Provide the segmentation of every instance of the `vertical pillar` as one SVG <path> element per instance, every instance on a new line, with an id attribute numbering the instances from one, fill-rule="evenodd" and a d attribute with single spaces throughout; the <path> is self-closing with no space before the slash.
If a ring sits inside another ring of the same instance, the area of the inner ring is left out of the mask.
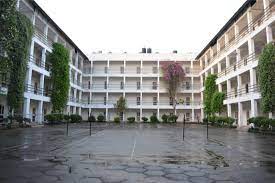
<path id="1" fill-rule="evenodd" d="M 254 39 L 250 38 L 248 40 L 248 47 L 249 55 L 255 53 L 255 46 Z"/>
<path id="2" fill-rule="evenodd" d="M 212 66 L 210 70 L 211 74 L 214 74 L 214 68 Z"/>
<path id="3" fill-rule="evenodd" d="M 251 68 L 253 69 L 250 69 L 250 85 L 252 86 L 257 84 L 256 72 L 255 69 Z"/>
<path id="4" fill-rule="evenodd" d="M 43 115 L 43 101 L 39 101 L 38 103 L 38 107 L 37 120 L 37 121 L 40 125 L 43 121 L 44 116 Z"/>
<path id="5" fill-rule="evenodd" d="M 41 91 L 41 95 L 45 96 L 44 95 L 44 81 L 45 77 L 44 74 L 41 74 L 40 77 L 39 87 Z"/>
<path id="6" fill-rule="evenodd" d="M 231 81 L 229 80 L 227 80 L 227 93 L 230 93 L 231 91 Z"/>
<path id="7" fill-rule="evenodd" d="M 237 89 L 240 90 L 242 86 L 241 77 L 239 74 L 237 77 Z"/>
<path id="8" fill-rule="evenodd" d="M 238 124 L 239 126 L 243 126 L 244 125 L 242 120 L 243 112 L 243 104 L 240 102 L 238 102 Z"/>
<path id="9" fill-rule="evenodd" d="M 222 83 L 218 84 L 218 91 L 221 92 L 222 92 L 222 84 L 220 84 Z"/>
<path id="10" fill-rule="evenodd" d="M 229 56 L 226 56 L 226 67 L 227 69 L 230 65 L 230 60 Z"/>
<path id="11" fill-rule="evenodd" d="M 43 67 L 45 67 L 46 59 L 46 50 L 44 47 L 42 51 L 42 55 L 41 62 L 42 60 L 41 65 Z"/>
<path id="12" fill-rule="evenodd" d="M 140 112 L 141 120 L 142 122 L 143 112 L 143 91 L 142 93 L 143 89 L 143 60 L 141 60 L 140 66 L 141 68 L 140 81 L 141 88 L 140 93 L 140 100 L 141 102 L 140 105 L 141 103 L 140 108 Z"/>
<path id="13" fill-rule="evenodd" d="M 232 117 L 232 108 L 231 104 L 227 104 L 227 115 L 228 117 Z"/>
<path id="14" fill-rule="evenodd" d="M 195 122 L 195 112 L 193 107 L 191 117 L 192 118 L 192 122 Z"/>
<path id="15" fill-rule="evenodd" d="M 17 0 L 16 7 L 17 11 L 19 11 L 20 1 L 21 0 Z"/>
<path id="16" fill-rule="evenodd" d="M 26 79 L 25 83 L 29 86 L 31 85 L 32 73 L 32 68 L 28 68 L 27 71 Z"/>
<path id="17" fill-rule="evenodd" d="M 273 41 L 272 28 L 270 25 L 266 27 L 266 31 L 267 43 L 271 43 Z"/>
<path id="18" fill-rule="evenodd" d="M 75 63 L 75 67 L 78 68 L 78 63 L 79 65 L 78 61 L 79 63 L 79 55 L 77 51 L 76 56 Z"/>
<path id="19" fill-rule="evenodd" d="M 252 28 L 253 24 L 252 26 L 251 23 L 253 20 L 252 11 L 250 6 L 247 12 L 247 21 L 249 26 L 248 27 L 248 31 L 251 32 L 253 31 L 253 26 Z"/>
<path id="20" fill-rule="evenodd" d="M 31 119 L 31 115 L 29 114 L 30 112 L 30 98 L 24 98 L 24 111 L 23 109 L 24 113 L 25 114 L 23 114 L 25 118 L 27 118 Z"/>
<path id="21" fill-rule="evenodd" d="M 218 67 L 218 73 L 222 72 L 221 71 L 221 63 L 219 61 L 217 65 Z"/>
<path id="22" fill-rule="evenodd" d="M 239 35 L 239 27 L 235 22 L 234 26 L 234 30 L 235 36 L 236 39 Z"/>
<path id="23" fill-rule="evenodd" d="M 160 62 L 158 59 L 157 64 L 158 73 L 157 82 L 157 116 L 159 120 L 160 118 L 160 108 L 159 110 L 160 103 L 159 105 L 160 101 Z"/>
<path id="24" fill-rule="evenodd" d="M 251 102 L 251 116 L 249 117 L 257 117 L 258 115 L 258 105 L 256 100 L 254 99 L 253 99 L 249 102 Z"/>

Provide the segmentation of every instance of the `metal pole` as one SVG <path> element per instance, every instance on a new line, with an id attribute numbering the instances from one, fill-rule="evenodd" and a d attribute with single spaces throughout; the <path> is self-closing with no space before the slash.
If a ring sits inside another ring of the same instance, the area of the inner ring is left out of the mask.
<path id="1" fill-rule="evenodd" d="M 183 125 L 183 140 L 184 142 L 185 134 L 185 124 L 186 118 L 185 120 L 185 116 L 184 114 Z"/>
<path id="2" fill-rule="evenodd" d="M 208 125 L 209 121 L 208 120 L 209 120 L 207 115 L 207 138 L 208 140 Z"/>
<path id="3" fill-rule="evenodd" d="M 67 132 L 66 133 L 68 137 L 69 124 L 69 121 L 67 121 Z"/>
<path id="4" fill-rule="evenodd" d="M 90 137 L 91 135 L 91 130 L 92 122 L 90 120 Z"/>

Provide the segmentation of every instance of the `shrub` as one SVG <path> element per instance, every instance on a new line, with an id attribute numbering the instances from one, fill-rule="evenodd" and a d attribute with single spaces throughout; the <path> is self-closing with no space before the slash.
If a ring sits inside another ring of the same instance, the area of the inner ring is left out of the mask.
<path id="1" fill-rule="evenodd" d="M 267 130 L 268 129 L 270 124 L 272 120 L 267 118 L 265 118 L 261 121 L 261 125 L 262 129 Z"/>
<path id="2" fill-rule="evenodd" d="M 72 123 L 78 123 L 82 121 L 82 117 L 79 115 L 75 114 L 71 114 L 70 117 Z"/>
<path id="3" fill-rule="evenodd" d="M 64 120 L 64 115 L 62 114 L 47 114 L 49 115 L 45 115 L 45 119 L 50 123 L 58 122 L 62 122 L 63 118 Z"/>
<path id="4" fill-rule="evenodd" d="M 97 117 L 97 121 L 100 122 L 105 122 L 105 117 L 101 114 Z"/>
<path id="5" fill-rule="evenodd" d="M 142 121 L 145 123 L 149 122 L 148 121 L 148 118 L 146 117 L 142 117 Z"/>
<path id="6" fill-rule="evenodd" d="M 168 121 L 172 123 L 176 123 L 176 122 L 178 118 L 178 116 L 174 115 L 172 115 L 168 117 Z"/>
<path id="7" fill-rule="evenodd" d="M 120 123 L 120 117 L 115 117 L 114 120 L 115 123 Z"/>
<path id="8" fill-rule="evenodd" d="M 96 120 L 95 116 L 92 115 L 88 117 L 88 122 L 96 122 Z"/>
<path id="9" fill-rule="evenodd" d="M 261 124 L 263 120 L 268 119 L 266 117 L 260 116 L 258 117 L 249 118 L 248 121 L 249 124 L 254 123 L 255 127 L 257 128 L 261 127 L 262 124 Z"/>
<path id="10" fill-rule="evenodd" d="M 127 121 L 130 123 L 134 123 L 135 121 L 135 117 L 130 117 L 126 119 L 128 120 Z"/>
<path id="11" fill-rule="evenodd" d="M 233 125 L 235 121 L 235 119 L 230 117 L 227 117 L 227 122 L 228 126 L 233 126 Z"/>
<path id="12" fill-rule="evenodd" d="M 71 118 L 70 115 L 64 115 L 64 120 L 67 122 L 69 122 Z"/>
<path id="13" fill-rule="evenodd" d="M 158 116 L 152 115 L 150 118 L 150 122 L 153 123 L 158 123 L 159 121 L 157 117 Z"/>
<path id="14" fill-rule="evenodd" d="M 165 123 L 169 122 L 168 121 L 168 116 L 165 114 L 163 114 L 161 118 L 162 118 L 162 122 Z"/>
<path id="15" fill-rule="evenodd" d="M 271 119 L 270 124 L 274 129 L 275 126 L 275 119 Z"/>

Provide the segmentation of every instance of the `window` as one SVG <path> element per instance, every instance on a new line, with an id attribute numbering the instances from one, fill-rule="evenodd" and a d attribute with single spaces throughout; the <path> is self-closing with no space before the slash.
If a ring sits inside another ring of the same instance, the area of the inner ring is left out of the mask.
<path id="1" fill-rule="evenodd" d="M 37 94 L 38 90 L 38 84 L 39 83 L 35 82 L 34 87 L 34 94 Z"/>
<path id="2" fill-rule="evenodd" d="M 247 84 L 246 83 L 245 88 L 246 93 L 249 93 L 249 85 Z"/>
<path id="3" fill-rule="evenodd" d="M 91 87 L 91 84 L 89 80 L 88 85 L 88 89 L 92 88 Z"/>
<path id="4" fill-rule="evenodd" d="M 186 89 L 188 90 L 192 89 L 191 88 L 190 82 L 186 82 Z"/>
<path id="5" fill-rule="evenodd" d="M 186 105 L 188 105 L 189 107 L 190 103 L 190 97 L 186 97 Z"/>
<path id="6" fill-rule="evenodd" d="M 157 97 L 153 97 L 153 105 L 157 105 Z"/>
<path id="7" fill-rule="evenodd" d="M 140 112 L 138 112 L 137 111 L 136 116 L 137 121 L 140 121 Z"/>
<path id="8" fill-rule="evenodd" d="M 124 89 L 124 82 L 122 80 L 120 83 L 120 89 Z"/>
<path id="9" fill-rule="evenodd" d="M 107 81 L 104 81 L 104 89 L 107 89 Z"/>
<path id="10" fill-rule="evenodd" d="M 158 71 L 157 67 L 154 67 L 152 68 L 153 74 L 157 74 L 158 72 Z"/>
<path id="11" fill-rule="evenodd" d="M 185 70 L 186 74 L 190 74 L 190 67 L 186 67 Z"/>
<path id="12" fill-rule="evenodd" d="M 154 90 L 158 89 L 157 88 L 157 82 L 154 81 L 152 84 L 153 85 L 152 88 Z"/>
<path id="13" fill-rule="evenodd" d="M 171 96 L 169 99 L 169 105 L 173 105 L 173 98 Z"/>
<path id="14" fill-rule="evenodd" d="M 141 87 L 140 81 L 137 81 L 137 90 L 140 90 L 140 85 Z"/>
<path id="15" fill-rule="evenodd" d="M 124 67 L 120 67 L 120 73 L 123 74 L 124 74 Z"/>
<path id="16" fill-rule="evenodd" d="M 139 74 L 141 73 L 141 68 L 139 67 L 137 67 L 136 73 Z"/>
<path id="17" fill-rule="evenodd" d="M 104 97 L 104 105 L 106 105 L 106 97 Z"/>
<path id="18" fill-rule="evenodd" d="M 140 105 L 140 97 L 137 97 L 137 105 Z"/>

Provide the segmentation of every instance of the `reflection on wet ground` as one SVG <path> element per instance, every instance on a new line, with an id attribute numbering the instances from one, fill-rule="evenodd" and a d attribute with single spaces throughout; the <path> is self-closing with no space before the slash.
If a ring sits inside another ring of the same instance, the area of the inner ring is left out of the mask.
<path id="1" fill-rule="evenodd" d="M 123 125 L 107 124 L 92 124 L 92 136 L 89 136 L 89 124 L 71 124 L 69 130 L 69 136 L 66 136 L 66 127 L 62 125 L 50 127 L 27 129 L 18 129 L 6 131 L 0 131 L 0 182 L 67 182 L 166 182 L 170 183 L 179 182 L 250 182 L 274 182 L 275 178 L 275 139 L 271 136 L 265 136 L 239 131 L 235 129 L 223 129 L 209 128 L 210 137 L 207 141 L 205 127 L 198 125 L 187 125 L 185 132 L 185 141 L 182 140 L 182 130 L 181 125 L 159 125 L 139 124 Z"/>

